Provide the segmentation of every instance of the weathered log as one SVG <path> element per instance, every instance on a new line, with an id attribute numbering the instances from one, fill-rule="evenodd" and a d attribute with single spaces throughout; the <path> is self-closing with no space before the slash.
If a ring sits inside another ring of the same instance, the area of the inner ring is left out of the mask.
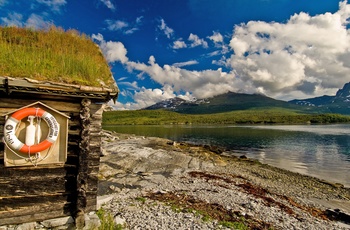
<path id="1" fill-rule="evenodd" d="M 83 99 L 81 102 L 80 118 L 81 122 L 81 130 L 80 137 L 81 135 L 81 140 L 79 144 L 80 151 L 79 152 L 79 163 L 77 179 L 77 197 L 76 218 L 78 219 L 79 225 L 83 225 L 81 218 L 85 212 L 86 206 L 87 206 L 86 193 L 88 185 L 88 156 L 90 151 L 89 147 L 90 141 L 90 119 L 91 115 L 90 114 L 90 110 L 89 106 L 91 105 L 91 101 L 88 99 Z"/>
<path id="2" fill-rule="evenodd" d="M 40 220 L 49 219 L 57 217 L 77 214 L 82 211 L 85 213 L 96 209 L 96 201 L 98 186 L 98 181 L 99 161 L 101 153 L 101 137 L 103 104 L 91 103 L 91 100 L 82 100 L 79 105 L 77 98 L 73 100 L 64 100 L 60 101 L 56 98 L 42 99 L 32 95 L 25 99 L 17 97 L 16 99 L 9 97 L 1 98 L 0 105 L 0 216 L 0 225 L 5 224 L 15 224 Z M 2 141 L 5 118 L 4 114 L 9 113 L 27 105 L 39 101 L 69 116 L 68 125 L 68 135 L 67 160 L 64 166 L 60 165 L 45 165 L 34 167 L 18 167 L 8 168 L 4 167 L 4 145 Z"/>

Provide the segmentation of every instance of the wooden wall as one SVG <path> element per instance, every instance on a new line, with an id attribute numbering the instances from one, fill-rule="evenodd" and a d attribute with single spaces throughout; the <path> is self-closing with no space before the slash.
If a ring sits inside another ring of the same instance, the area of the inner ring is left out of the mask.
<path id="1" fill-rule="evenodd" d="M 99 163 L 101 151 L 101 138 L 100 134 L 102 127 L 102 103 L 97 103 L 89 100 L 78 98 L 74 98 L 55 100 L 39 100 L 43 103 L 69 116 L 70 116 L 68 137 L 67 160 L 64 167 L 60 166 L 15 167 L 9 168 L 4 167 L 4 153 L 3 132 L 5 120 L 4 114 L 38 101 L 38 98 L 29 97 L 23 96 L 19 98 L 13 98 L 6 95 L 0 95 L 0 206 L 0 225 L 11 224 L 16 224 L 43 220 L 65 216 L 75 216 L 79 213 L 92 211 L 96 209 L 96 202 L 98 183 L 98 177 Z M 82 130 L 85 136 L 85 142 L 82 144 Z M 84 132 L 84 127 L 87 128 Z"/>

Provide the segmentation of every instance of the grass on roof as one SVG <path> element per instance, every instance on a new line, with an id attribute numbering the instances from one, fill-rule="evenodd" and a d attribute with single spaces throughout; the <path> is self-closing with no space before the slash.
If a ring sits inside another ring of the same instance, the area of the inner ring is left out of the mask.
<path id="1" fill-rule="evenodd" d="M 11 27 L 0 27 L 0 76 L 8 76 L 16 78 L 31 78 L 37 80 L 47 80 L 55 82 L 60 82 L 72 84 L 78 84 L 90 86 L 101 86 L 101 82 L 110 87 L 114 82 L 109 66 L 98 46 L 86 35 L 74 30 L 63 31 L 65 30 L 53 26 L 46 30 L 35 30 L 23 28 Z"/>

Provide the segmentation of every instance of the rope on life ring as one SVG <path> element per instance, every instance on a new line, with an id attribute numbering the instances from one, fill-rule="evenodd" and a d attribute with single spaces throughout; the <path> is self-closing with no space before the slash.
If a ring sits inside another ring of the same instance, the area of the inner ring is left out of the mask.
<path id="1" fill-rule="evenodd" d="M 37 153 L 47 149 L 57 140 L 59 132 L 59 125 L 57 121 L 54 116 L 40 108 L 25 108 L 20 110 L 19 110 L 12 114 L 6 121 L 4 128 L 4 139 L 6 143 L 11 149 L 16 150 L 22 153 L 26 153 L 30 155 L 33 155 Z M 19 122 L 24 118 L 30 116 L 39 117 L 45 121 L 49 128 L 49 131 L 46 139 L 38 144 L 36 144 L 29 146 L 21 142 L 17 137 L 15 133 L 16 132 L 16 128 Z"/>

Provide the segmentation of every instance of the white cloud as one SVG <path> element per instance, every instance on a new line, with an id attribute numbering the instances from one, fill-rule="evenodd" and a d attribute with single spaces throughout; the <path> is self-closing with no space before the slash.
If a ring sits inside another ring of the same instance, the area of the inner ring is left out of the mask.
<path id="1" fill-rule="evenodd" d="M 166 25 L 165 21 L 163 20 L 165 19 L 161 19 L 160 21 L 160 25 L 158 27 L 160 30 L 164 32 L 164 33 L 167 37 L 169 39 L 171 38 L 174 32 L 174 30 Z"/>
<path id="2" fill-rule="evenodd" d="M 201 46 L 205 48 L 208 48 L 208 44 L 204 39 L 200 39 L 197 35 L 191 33 L 188 39 L 191 43 L 191 45 L 189 46 L 194 47 Z"/>
<path id="3" fill-rule="evenodd" d="M 198 61 L 194 60 L 190 60 L 192 61 L 182 62 L 174 63 L 173 66 L 177 67 L 181 67 L 185 66 L 194 65 L 198 64 Z"/>
<path id="4" fill-rule="evenodd" d="M 285 94 L 296 95 L 313 95 L 320 93 L 320 89 L 324 89 L 324 92 L 334 91 L 342 86 L 344 83 L 349 82 L 350 70 L 350 59 L 345 57 L 350 57 L 350 38 L 348 29 L 346 28 L 350 14 L 350 6 L 344 2 L 341 2 L 339 11 L 333 14 L 329 13 L 313 16 L 303 13 L 295 14 L 285 23 L 270 23 L 259 21 L 252 21 L 235 27 L 229 47 L 235 52 L 227 62 L 228 66 L 235 70 L 239 76 L 243 81 L 252 83 L 254 87 L 259 88 L 271 96 Z"/>
<path id="5" fill-rule="evenodd" d="M 228 48 L 222 41 L 220 51 L 212 52 L 211 56 L 232 52 L 231 57 L 222 56 L 217 60 L 213 60 L 213 63 L 220 65 L 226 64 L 230 72 L 225 72 L 220 68 L 216 70 L 209 69 L 200 71 L 192 71 L 180 68 L 192 64 L 196 64 L 196 61 L 183 62 L 160 66 L 154 56 L 150 56 L 148 63 L 128 61 L 123 62 L 126 68 L 131 71 L 137 72 L 141 79 L 148 77 L 163 87 L 158 89 L 150 89 L 142 88 L 133 94 L 134 102 L 126 104 L 123 108 L 133 109 L 145 107 L 176 95 L 185 98 L 201 98 L 210 97 L 230 91 L 249 93 L 261 93 L 274 97 L 287 100 L 295 98 L 304 98 L 308 96 L 319 96 L 325 94 L 332 94 L 345 83 L 349 82 L 350 70 L 350 34 L 347 28 L 347 20 L 350 15 L 350 5 L 341 2 L 339 11 L 333 14 L 329 13 L 313 16 L 303 13 L 293 15 L 289 20 L 284 23 L 253 21 L 236 26 Z M 209 39 L 220 44 L 222 38 L 215 32 Z M 193 43 L 200 44 L 198 36 L 191 34 Z"/>
<path id="6" fill-rule="evenodd" d="M 1 17 L 2 24 L 6 25 L 7 26 L 11 26 L 22 27 L 23 25 L 23 20 L 22 22 L 23 16 L 24 15 L 17 13 L 13 12 L 15 13 L 10 13 L 6 16 L 8 17 Z"/>
<path id="7" fill-rule="evenodd" d="M 136 20 L 136 24 L 141 24 L 142 23 L 142 19 L 145 17 L 141 16 L 139 17 L 137 17 Z"/>
<path id="8" fill-rule="evenodd" d="M 108 24 L 107 28 L 108 30 L 113 31 L 121 31 L 125 34 L 132 34 L 140 29 L 139 28 L 139 27 L 142 23 L 143 16 L 141 16 L 136 18 L 135 23 L 129 23 L 125 21 L 119 20 L 110 20 L 108 19 L 104 21 Z"/>
<path id="9" fill-rule="evenodd" d="M 112 31 L 116 31 L 121 30 L 124 28 L 129 26 L 129 24 L 127 22 L 119 20 L 105 20 L 105 22 L 106 22 L 108 26 L 107 28 Z"/>
<path id="10" fill-rule="evenodd" d="M 127 86 L 125 87 L 129 90 L 139 90 L 138 83 L 135 81 L 131 82 L 127 82 L 120 79 L 118 79 L 118 85 L 120 85 Z"/>
<path id="11" fill-rule="evenodd" d="M 116 9 L 115 5 L 113 4 L 111 0 L 100 0 L 106 7 L 113 11 Z"/>
<path id="12" fill-rule="evenodd" d="M 170 86 L 164 86 L 163 88 L 159 89 L 160 88 L 152 89 L 147 89 L 143 87 L 138 91 L 134 93 L 133 98 L 135 102 L 131 103 L 127 103 L 123 104 L 118 102 L 114 105 L 110 104 L 114 109 L 119 110 L 132 110 L 141 109 L 152 105 L 156 103 L 176 96 Z"/>
<path id="13" fill-rule="evenodd" d="M 178 41 L 174 41 L 173 45 L 173 49 L 180 49 L 188 47 L 187 46 L 185 42 L 181 40 L 176 40 Z"/>
<path id="14" fill-rule="evenodd" d="M 49 27 L 50 25 L 50 23 L 44 20 L 45 19 L 41 16 L 36 14 L 31 14 L 27 20 L 25 24 L 26 27 L 38 29 L 44 29 Z"/>
<path id="15" fill-rule="evenodd" d="M 118 81 L 123 81 L 127 79 L 127 77 L 122 77 L 118 78 Z"/>
<path id="16" fill-rule="evenodd" d="M 66 0 L 36 0 L 39 4 L 43 4 L 51 8 L 51 10 L 55 12 L 59 12 L 61 11 L 61 7 L 62 7 L 67 3 Z"/>
<path id="17" fill-rule="evenodd" d="M 223 36 L 218 32 L 213 32 L 213 34 L 214 35 L 207 37 L 215 43 L 221 43 L 225 40 L 223 40 Z"/>
<path id="18" fill-rule="evenodd" d="M 216 95 L 224 93 L 230 91 L 235 91 L 239 90 L 243 86 L 239 83 L 240 79 L 237 79 L 233 73 L 226 73 L 221 70 L 223 69 L 214 70 L 192 71 L 186 70 L 175 66 L 165 65 L 162 67 L 157 64 L 154 57 L 152 55 L 149 59 L 148 64 L 142 63 L 131 62 L 127 62 L 128 68 L 135 70 L 140 71 L 147 74 L 151 79 L 164 86 L 170 86 L 176 92 L 190 92 L 194 97 L 198 98 L 202 98 Z"/>
<path id="19" fill-rule="evenodd" d="M 133 28 L 131 28 L 125 31 L 124 30 L 124 34 L 128 34 L 126 35 L 131 34 L 132 34 L 140 29 L 136 27 Z"/>
<path id="20" fill-rule="evenodd" d="M 46 21 L 42 16 L 35 14 L 31 14 L 25 22 L 23 16 L 23 15 L 18 13 L 11 13 L 6 17 L 1 17 L 2 24 L 8 26 L 24 27 L 23 26 L 30 28 L 39 29 L 44 29 L 50 26 L 50 22 Z"/>
<path id="21" fill-rule="evenodd" d="M 173 91 L 170 86 L 166 86 L 161 89 L 155 88 L 157 89 L 147 89 L 143 87 L 140 91 L 135 93 L 134 98 L 135 102 L 136 102 L 135 106 L 139 108 L 144 108 L 152 105 L 160 101 L 175 97 L 176 96 L 173 92 Z"/>
<path id="22" fill-rule="evenodd" d="M 117 62 L 126 63 L 128 60 L 127 55 L 126 57 L 127 52 L 126 48 L 124 46 L 121 42 L 117 42 L 111 41 L 106 42 L 101 34 L 96 34 L 98 35 L 93 34 L 91 38 L 95 40 L 98 42 L 99 46 L 103 53 L 106 59 L 109 63 Z"/>

